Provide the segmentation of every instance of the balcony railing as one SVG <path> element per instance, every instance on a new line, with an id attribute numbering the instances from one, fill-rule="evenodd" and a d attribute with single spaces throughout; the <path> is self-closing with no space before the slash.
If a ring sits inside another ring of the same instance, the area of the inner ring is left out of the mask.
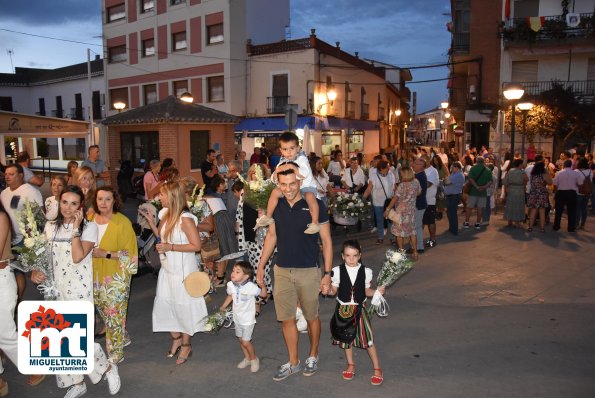
<path id="1" fill-rule="evenodd" d="M 361 106 L 361 117 L 359 117 L 363 120 L 365 120 L 369 119 L 369 104 L 365 103 L 362 103 Z"/>
<path id="2" fill-rule="evenodd" d="M 513 82 L 522 85 L 525 91 L 525 96 L 532 97 L 536 97 L 545 92 L 549 91 L 556 85 L 560 86 L 564 89 L 571 88 L 574 95 L 583 102 L 588 103 L 595 103 L 595 80 L 564 81 L 553 81 L 517 82 Z M 510 82 L 505 82 L 504 85 L 508 84 Z"/>
<path id="3" fill-rule="evenodd" d="M 76 120 L 85 120 L 84 117 L 84 108 L 70 108 L 70 118 Z"/>
<path id="4" fill-rule="evenodd" d="M 386 120 L 385 119 L 385 108 L 383 107 L 379 107 L 378 110 L 378 116 L 377 120 L 380 121 Z"/>
<path id="5" fill-rule="evenodd" d="M 530 43 L 554 40 L 577 39 L 581 38 L 586 39 L 595 37 L 595 14 L 581 13 L 579 25 L 575 27 L 569 27 L 566 21 L 566 15 L 561 15 L 538 17 L 535 23 L 541 25 L 538 31 L 531 30 L 531 23 L 529 18 L 518 18 L 510 19 L 501 23 L 500 36 L 507 42 L 528 42 Z"/>
<path id="6" fill-rule="evenodd" d="M 454 33 L 453 36 L 453 48 L 452 48 L 455 53 L 468 53 L 470 45 L 470 35 L 469 31 L 464 33 Z"/>
<path id="7" fill-rule="evenodd" d="M 347 101 L 347 112 L 346 117 L 349 118 L 355 118 L 355 101 Z"/>
<path id="8" fill-rule="evenodd" d="M 64 113 L 62 109 L 58 109 L 60 110 L 52 110 L 51 113 L 52 117 L 61 118 L 65 117 L 64 116 L 63 113 Z"/>
<path id="9" fill-rule="evenodd" d="M 286 108 L 289 102 L 289 96 L 276 96 L 272 97 L 267 97 L 267 114 L 280 114 L 286 112 Z"/>

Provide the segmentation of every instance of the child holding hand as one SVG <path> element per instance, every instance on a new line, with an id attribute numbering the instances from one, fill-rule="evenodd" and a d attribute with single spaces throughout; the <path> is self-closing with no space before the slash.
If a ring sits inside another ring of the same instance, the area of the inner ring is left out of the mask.
<path id="1" fill-rule="evenodd" d="M 259 360 L 255 353 L 254 347 L 251 342 L 254 326 L 256 322 L 255 317 L 256 310 L 255 305 L 256 296 L 266 297 L 266 290 L 263 283 L 260 287 L 251 281 L 253 273 L 253 268 L 249 262 L 243 261 L 239 261 L 234 266 L 231 273 L 230 280 L 227 284 L 227 297 L 220 308 L 223 312 L 233 302 L 232 310 L 236 336 L 239 340 L 240 346 L 244 355 L 244 359 L 237 364 L 237 368 L 243 369 L 249 366 L 252 373 L 259 371 Z"/>
<path id="2" fill-rule="evenodd" d="M 373 334 L 365 306 L 366 297 L 372 297 L 376 291 L 371 288 L 372 270 L 361 264 L 361 246 L 357 240 L 348 240 L 343 243 L 342 254 L 344 264 L 334 267 L 331 273 L 331 286 L 329 290 L 330 295 L 337 295 L 337 305 L 331 323 L 331 333 L 333 337 L 333 344 L 338 345 L 344 349 L 348 367 L 342 373 L 343 379 L 352 380 L 356 374 L 352 347 L 356 347 L 366 349 L 373 365 L 374 372 L 370 383 L 377 386 L 382 384 L 383 376 L 375 345 L 373 341 Z M 378 290 L 382 295 L 385 289 L 382 285 Z"/>
<path id="3" fill-rule="evenodd" d="M 320 231 L 319 220 L 319 206 L 317 200 L 317 191 L 310 167 L 308 159 L 304 153 L 299 150 L 299 139 L 296 134 L 290 132 L 286 132 L 281 135 L 279 139 L 282 156 L 278 166 L 271 178 L 275 182 L 277 182 L 277 173 L 291 167 L 296 167 L 299 169 L 298 178 L 302 181 L 300 189 L 308 205 L 312 220 L 312 222 L 304 232 L 307 234 L 315 234 Z M 270 225 L 274 223 L 273 214 L 280 198 L 284 196 L 279 188 L 275 188 L 270 195 L 267 207 L 267 214 L 259 218 L 255 227 L 262 227 Z"/>

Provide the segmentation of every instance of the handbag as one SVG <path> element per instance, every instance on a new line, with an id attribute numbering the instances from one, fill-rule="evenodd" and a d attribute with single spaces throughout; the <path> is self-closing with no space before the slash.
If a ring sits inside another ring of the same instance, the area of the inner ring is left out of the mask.
<path id="1" fill-rule="evenodd" d="M 361 315 L 361 305 L 343 305 L 338 302 L 336 308 L 330 322 L 330 328 L 333 339 L 342 343 L 348 344 L 352 343 L 356 336 L 357 328 Z"/>
<path id="2" fill-rule="evenodd" d="M 217 260 L 221 257 L 219 246 L 219 242 L 218 237 L 216 233 L 211 233 L 209 237 L 201 240 L 201 249 L 200 254 L 203 262 L 211 262 Z"/>

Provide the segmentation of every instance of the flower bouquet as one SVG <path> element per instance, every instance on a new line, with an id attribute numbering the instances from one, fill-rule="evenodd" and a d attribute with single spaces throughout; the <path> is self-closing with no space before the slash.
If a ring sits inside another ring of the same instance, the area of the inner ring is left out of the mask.
<path id="1" fill-rule="evenodd" d="M 270 195 L 276 185 L 270 180 L 265 180 L 263 174 L 261 167 L 255 167 L 255 174 L 256 180 L 247 182 L 241 175 L 238 175 L 239 179 L 244 183 L 244 201 L 256 209 L 266 209 Z"/>
<path id="2" fill-rule="evenodd" d="M 148 203 L 154 206 L 156 210 L 156 214 L 160 213 L 159 212 L 163 207 L 160 200 L 157 198 L 155 198 L 150 200 L 146 203 Z"/>
<path id="3" fill-rule="evenodd" d="M 205 328 L 203 332 L 216 335 L 222 327 L 228 328 L 232 328 L 233 324 L 233 314 L 230 308 L 225 311 L 218 311 L 213 313 L 209 315 L 204 318 L 205 322 Z"/>
<path id="4" fill-rule="evenodd" d="M 329 207 L 332 211 L 336 224 L 354 225 L 357 221 L 359 219 L 363 218 L 369 214 L 370 208 L 369 202 L 364 201 L 360 195 L 356 193 L 349 193 L 339 192 L 330 202 Z"/>
<path id="5" fill-rule="evenodd" d="M 205 206 L 207 206 L 206 202 L 203 200 L 204 192 L 206 185 L 202 186 L 198 194 L 196 192 L 198 187 L 198 183 L 194 188 L 187 204 L 189 209 L 191 213 L 197 217 L 199 223 L 201 223 L 205 217 Z"/>
<path id="6" fill-rule="evenodd" d="M 51 263 L 48 249 L 49 245 L 47 238 L 43 231 L 45 226 L 46 219 L 40 206 L 37 203 L 26 200 L 24 209 L 17 216 L 17 221 L 20 231 L 24 238 L 24 245 L 21 247 L 14 247 L 13 250 L 19 253 L 18 261 L 12 263 L 13 268 L 16 268 L 24 272 L 29 272 L 34 270 L 43 272 L 47 279 L 37 287 L 43 295 L 46 300 L 56 300 L 59 294 L 55 286 L 52 263 Z"/>
<path id="7" fill-rule="evenodd" d="M 377 282 L 377 286 L 381 286 L 388 287 L 398 280 L 403 275 L 412 269 L 414 263 L 401 251 L 388 249 L 386 253 L 386 259 L 378 275 Z M 388 304 L 380 292 L 377 290 L 371 300 L 371 304 L 368 308 L 368 314 L 371 316 L 376 313 L 379 317 L 384 317 L 388 316 L 389 307 Z"/>

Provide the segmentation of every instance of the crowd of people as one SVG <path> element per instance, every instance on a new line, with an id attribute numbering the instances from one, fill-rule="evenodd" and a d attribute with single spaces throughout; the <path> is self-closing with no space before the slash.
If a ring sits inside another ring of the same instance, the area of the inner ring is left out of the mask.
<path id="1" fill-rule="evenodd" d="M 504 218 L 510 227 L 524 227 L 529 234 L 538 222 L 541 233 L 549 222 L 553 194 L 555 214 L 552 230 L 560 230 L 562 211 L 567 210 L 569 233 L 585 227 L 589 199 L 593 213 L 595 170 L 593 154 L 563 153 L 555 164 L 545 155 L 532 150 L 526 163 L 520 156 L 504 152 L 496 156 L 491 148 L 470 149 L 460 156 L 452 151 L 415 148 L 374 156 L 367 164 L 359 151 L 344 160 L 342 151 L 336 148 L 327 162 L 316 154 L 305 155 L 299 148 L 299 139 L 292 133 L 284 133 L 273 152 L 257 146 L 249 159 L 242 150 L 229 163 L 213 149 L 207 149 L 201 171 L 204 190 L 202 213 L 198 216 L 189 211 L 188 202 L 197 191 L 195 179 L 180 175 L 173 159 L 150 160 L 141 182 L 144 198 L 152 207 L 157 200 L 161 209 L 152 213 L 141 206 L 140 216 L 157 239 L 155 246 L 161 261 L 152 316 L 153 331 L 170 333 L 171 341 L 165 356 L 182 365 L 192 357 L 192 335 L 205 331 L 208 296 L 195 297 L 181 287 L 187 275 L 201 269 L 210 273 L 212 289 L 226 288 L 227 297 L 220 309 L 232 305 L 237 337 L 244 357 L 237 367 L 259 371 L 259 361 L 252 341 L 255 319 L 273 295 L 289 361 L 278 368 L 273 378 L 276 382 L 301 371 L 306 377 L 317 373 L 321 323 L 318 314 L 318 293 L 337 295 L 339 304 L 362 306 L 367 298 L 373 295 L 371 270 L 360 265 L 362 247 L 355 241 L 346 241 L 342 249 L 343 265 L 332 268 L 331 212 L 327 210 L 338 192 L 356 193 L 371 203 L 372 232 L 376 234 L 376 245 L 391 243 L 414 259 L 437 244 L 436 224 L 446 212 L 449 233 L 459 235 L 459 209 L 464 216 L 463 229 L 471 228 L 473 209 L 476 214 L 473 227 L 478 230 L 489 224 L 491 216 L 504 205 Z M 44 183 L 28 169 L 29 155 L 21 154 L 18 162 L 5 167 L 6 188 L 0 193 L 0 245 L 3 255 L 0 261 L 0 292 L 5 302 L 0 311 L 0 348 L 13 363 L 17 364 L 15 309 L 25 290 L 26 274 L 8 266 L 15 255 L 10 249 L 24 244 L 17 220 L 27 201 L 34 202 L 44 209 L 47 220 L 44 231 L 51 250 L 51 265 L 60 299 L 93 301 L 102 329 L 97 331 L 97 340 L 105 334 L 105 346 L 95 343 L 96 369 L 88 376 L 94 384 L 105 378 L 111 395 L 120 389 L 118 366 L 125 359 L 125 347 L 132 343 L 126 325 L 131 279 L 138 269 L 138 240 L 131 222 L 121 211 L 125 188 L 113 189 L 97 146 L 92 146 L 84 163 L 69 162 L 66 176 L 55 175 L 50 182 L 51 194 L 44 201 L 38 187 Z M 345 351 L 347 366 L 341 377 L 350 381 L 355 375 L 352 347 L 366 348 L 373 364 L 372 385 L 382 384 L 383 376 L 369 321 L 364 315 L 358 322 L 358 337 L 351 341 L 334 340 Z M 255 208 L 244 200 L 244 182 L 256 181 L 261 174 L 277 183 L 266 209 Z M 83 376 L 61 375 L 57 379 L 58 387 L 67 388 L 66 398 L 80 397 L 87 391 Z M 298 357 L 299 320 L 310 337 L 310 352 L 303 365 Z M 48 276 L 39 270 L 29 274 L 32 283 L 42 283 Z M 217 255 L 207 256 L 206 246 L 216 241 Z M 45 379 L 42 374 L 29 377 L 29 384 L 36 385 Z M 7 382 L 0 378 L 0 393 L 7 391 Z M 294 207 L 309 211 L 293 212 Z"/>

